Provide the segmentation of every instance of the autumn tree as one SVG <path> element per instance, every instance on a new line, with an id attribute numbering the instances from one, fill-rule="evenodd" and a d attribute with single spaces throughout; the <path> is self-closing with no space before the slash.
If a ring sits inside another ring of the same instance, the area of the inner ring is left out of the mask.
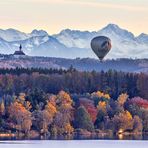
<path id="1" fill-rule="evenodd" d="M 130 104 L 139 106 L 139 107 L 143 108 L 148 109 L 148 100 L 144 99 L 140 97 L 136 97 L 132 98 L 129 102 Z"/>
<path id="2" fill-rule="evenodd" d="M 57 112 L 56 106 L 52 103 L 53 102 L 48 101 L 45 107 L 45 110 L 49 112 L 50 113 L 53 118 Z"/>
<path id="3" fill-rule="evenodd" d="M 63 104 L 67 104 L 72 105 L 72 100 L 69 94 L 64 91 L 60 91 L 57 96 L 56 100 L 56 104 L 59 106 L 61 106 Z"/>
<path id="4" fill-rule="evenodd" d="M 19 95 L 20 96 L 16 97 L 17 101 L 23 105 L 28 111 L 31 110 L 32 106 L 29 100 L 28 102 L 26 99 L 26 94 L 24 93 L 19 93 Z"/>
<path id="5" fill-rule="evenodd" d="M 94 126 L 92 121 L 87 111 L 84 106 L 80 106 L 76 111 L 75 116 L 75 126 L 76 128 L 85 129 L 89 131 L 93 131 L 94 130 Z"/>
<path id="6" fill-rule="evenodd" d="M 32 124 L 31 112 L 30 112 L 20 103 L 16 101 L 10 105 L 8 110 L 9 116 L 10 119 L 16 124 L 16 128 L 20 131 L 22 131 L 26 133 L 28 133 L 30 131 Z"/>
<path id="7" fill-rule="evenodd" d="M 147 132 L 148 130 L 148 110 L 143 108 L 141 108 L 141 118 L 143 122 L 143 131 Z"/>
<path id="8" fill-rule="evenodd" d="M 96 102 L 97 105 L 99 101 L 105 101 L 107 103 L 110 99 L 110 95 L 106 93 L 100 92 L 102 91 L 96 91 L 98 92 L 94 92 L 91 94 L 91 98 Z"/>
<path id="9" fill-rule="evenodd" d="M 46 135 L 49 133 L 49 128 L 53 121 L 55 114 L 56 116 L 57 111 L 56 107 L 49 101 L 48 101 L 43 110 L 40 110 L 34 111 L 33 115 L 34 117 L 34 126 L 39 130 L 41 134 Z"/>
<path id="10" fill-rule="evenodd" d="M 54 122 L 52 128 L 52 132 L 53 130 L 54 128 L 54 132 L 56 129 L 56 133 L 61 134 L 71 134 L 73 132 L 73 128 L 71 124 L 71 123 L 73 119 L 73 108 L 72 106 L 73 102 L 69 94 L 64 91 L 60 91 L 56 97 L 55 96 L 51 98 L 50 97 L 50 102 L 54 104 L 55 104 L 55 105 L 57 109 L 56 116 L 55 114 Z"/>
<path id="11" fill-rule="evenodd" d="M 107 115 L 107 110 L 106 106 L 107 108 L 107 103 L 104 101 L 99 101 L 98 104 L 97 108 L 98 110 L 97 119 L 96 117 L 95 125 L 96 127 L 103 130 L 105 128 L 104 126 L 105 122 L 104 124 L 105 120 L 105 119 Z"/>
<path id="12" fill-rule="evenodd" d="M 57 112 L 57 113 L 54 120 L 54 124 L 51 130 L 53 131 L 54 128 L 54 134 L 53 132 L 54 136 L 56 134 L 60 135 L 67 134 L 72 134 L 74 130 L 71 124 L 70 125 L 69 117 L 65 116 L 63 113 L 59 112 Z"/>
<path id="13" fill-rule="evenodd" d="M 2 101 L 0 103 L 0 115 L 4 115 L 5 113 L 5 106 L 3 98 Z"/>
<path id="14" fill-rule="evenodd" d="M 114 131 L 117 132 L 121 131 L 124 132 L 126 130 L 134 128 L 133 127 L 133 119 L 131 113 L 127 111 L 124 111 L 120 113 L 119 114 L 114 116 L 112 120 L 112 122 L 114 126 Z"/>
<path id="15" fill-rule="evenodd" d="M 98 102 L 97 107 L 98 111 L 97 118 L 95 122 L 95 126 L 100 129 L 103 130 L 105 127 L 105 121 L 107 114 L 107 107 L 109 104 L 110 98 L 109 94 L 106 94 L 102 92 L 98 91 L 97 92 L 93 94 L 93 95 L 98 97 L 98 101 L 96 102 Z"/>
<path id="16" fill-rule="evenodd" d="M 120 106 L 123 106 L 124 104 L 127 100 L 128 99 L 128 95 L 125 93 L 121 93 L 123 94 L 119 95 L 118 99 L 117 99 Z"/>
<path id="17" fill-rule="evenodd" d="M 136 132 L 142 132 L 143 128 L 142 121 L 139 117 L 140 116 L 134 116 L 133 121 L 133 131 Z"/>
<path id="18" fill-rule="evenodd" d="M 91 100 L 86 98 L 79 98 L 79 106 L 84 106 L 89 114 L 93 122 L 93 124 L 96 120 L 98 111 L 94 104 L 94 101 Z"/>

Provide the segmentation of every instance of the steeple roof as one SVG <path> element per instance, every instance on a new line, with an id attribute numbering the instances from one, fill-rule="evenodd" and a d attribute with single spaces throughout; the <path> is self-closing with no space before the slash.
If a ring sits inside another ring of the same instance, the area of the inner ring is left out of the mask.
<path id="1" fill-rule="evenodd" d="M 14 54 L 15 55 L 25 55 L 25 54 L 22 50 L 22 45 L 20 43 L 19 50 L 15 51 Z"/>

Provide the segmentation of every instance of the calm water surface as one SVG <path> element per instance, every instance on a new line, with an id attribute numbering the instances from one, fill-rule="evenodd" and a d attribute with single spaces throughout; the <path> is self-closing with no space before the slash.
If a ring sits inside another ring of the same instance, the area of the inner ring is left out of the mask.
<path id="1" fill-rule="evenodd" d="M 139 141 L 133 140 L 98 140 L 70 140 L 66 141 L 60 140 L 62 141 L 50 140 L 39 140 L 37 141 L 1 141 L 0 143 L 0 147 L 5 148 L 148 148 L 148 141 L 144 141 L 137 140 Z"/>

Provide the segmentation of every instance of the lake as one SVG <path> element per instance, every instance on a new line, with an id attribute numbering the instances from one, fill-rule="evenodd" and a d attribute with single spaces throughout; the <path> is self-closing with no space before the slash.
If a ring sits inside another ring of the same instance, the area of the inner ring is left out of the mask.
<path id="1" fill-rule="evenodd" d="M 129 141 L 131 140 L 66 140 L 68 141 L 60 140 L 37 140 L 33 141 L 1 141 L 0 143 L 0 147 L 7 148 L 42 148 L 148 148 L 148 141 L 133 140 Z"/>

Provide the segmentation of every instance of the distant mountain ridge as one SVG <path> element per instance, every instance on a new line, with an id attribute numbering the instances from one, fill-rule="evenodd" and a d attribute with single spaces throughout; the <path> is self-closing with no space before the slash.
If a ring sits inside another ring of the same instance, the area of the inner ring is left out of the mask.
<path id="1" fill-rule="evenodd" d="M 96 58 L 95 54 L 93 52 L 90 48 L 90 42 L 93 37 L 100 35 L 104 35 L 109 37 L 112 41 L 112 49 L 110 53 L 108 54 L 106 58 L 147 58 L 148 56 L 148 35 L 143 33 L 142 32 L 139 36 L 135 37 L 134 34 L 126 30 L 119 27 L 118 25 L 114 24 L 108 24 L 107 26 L 103 28 L 98 31 L 91 31 L 93 32 L 87 31 L 74 30 L 66 29 L 61 31 L 60 33 L 52 35 L 49 35 L 46 31 L 42 30 L 34 30 L 30 33 L 25 33 L 14 29 L 10 29 L 4 30 L 0 29 L 0 53 L 4 54 L 8 54 L 12 53 L 16 50 L 17 50 L 20 44 L 22 44 L 24 52 L 29 55 L 34 56 L 49 56 L 67 58 L 74 58 L 78 57 L 83 58 L 89 57 L 92 58 Z"/>

